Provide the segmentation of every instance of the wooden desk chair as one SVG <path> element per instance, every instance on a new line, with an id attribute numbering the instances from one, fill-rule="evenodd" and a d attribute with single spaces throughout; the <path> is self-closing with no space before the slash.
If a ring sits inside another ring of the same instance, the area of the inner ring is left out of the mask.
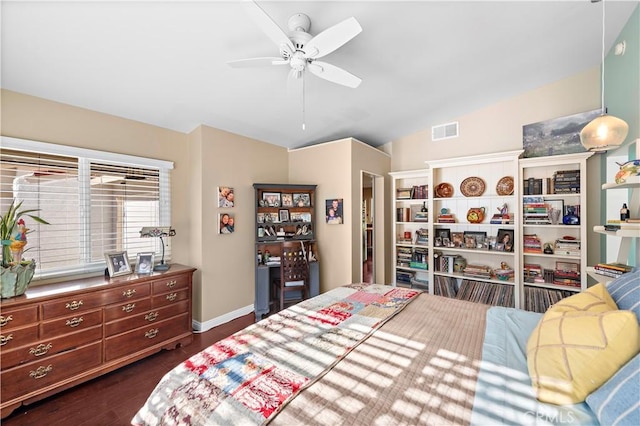
<path id="1" fill-rule="evenodd" d="M 281 254 L 280 277 L 275 279 L 273 283 L 275 298 L 279 300 L 280 310 L 284 309 L 285 303 L 296 303 L 309 297 L 309 270 L 306 257 L 307 249 L 305 246 L 303 250 L 303 242 L 297 241 L 284 241 L 281 246 Z M 286 297 L 291 293 L 297 293 L 300 297 Z"/>

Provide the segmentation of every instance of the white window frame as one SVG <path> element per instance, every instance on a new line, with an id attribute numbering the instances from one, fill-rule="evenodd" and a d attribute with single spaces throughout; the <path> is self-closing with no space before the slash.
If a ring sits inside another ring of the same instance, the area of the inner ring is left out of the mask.
<path id="1" fill-rule="evenodd" d="M 90 229 L 90 176 L 90 165 L 91 161 L 114 164 L 120 166 L 145 167 L 159 170 L 159 226 L 171 226 L 170 170 L 174 169 L 174 162 L 148 158 L 69 146 L 37 141 L 1 136 L 0 148 L 7 149 L 64 156 L 78 158 L 78 177 L 81 182 L 80 194 L 81 200 L 81 213 L 85 220 L 83 245 L 82 252 L 84 257 L 76 267 L 46 272 L 38 271 L 34 279 L 41 279 L 80 273 L 87 273 L 103 271 L 105 267 L 106 262 L 89 262 L 88 258 L 90 240 L 87 236 Z"/>

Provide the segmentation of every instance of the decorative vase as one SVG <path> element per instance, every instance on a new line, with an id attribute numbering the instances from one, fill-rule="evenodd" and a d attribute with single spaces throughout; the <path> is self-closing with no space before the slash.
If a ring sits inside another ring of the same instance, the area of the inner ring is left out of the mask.
<path id="1" fill-rule="evenodd" d="M 35 273 L 36 261 L 31 261 L 0 268 L 0 298 L 9 298 L 22 295 L 27 289 Z"/>
<path id="2" fill-rule="evenodd" d="M 480 223 L 484 220 L 485 208 L 483 207 L 480 207 L 476 208 L 470 208 L 468 212 L 467 213 L 467 219 L 469 223 Z"/>

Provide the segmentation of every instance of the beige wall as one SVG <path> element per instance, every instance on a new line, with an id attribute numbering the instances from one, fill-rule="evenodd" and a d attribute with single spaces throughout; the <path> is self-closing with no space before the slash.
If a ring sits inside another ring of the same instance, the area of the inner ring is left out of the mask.
<path id="1" fill-rule="evenodd" d="M 452 117 L 449 121 L 459 121 L 460 137 L 432 142 L 430 128 L 406 136 L 391 142 L 392 170 L 397 171 L 424 168 L 426 160 L 440 159 L 520 149 L 522 148 L 522 126 L 528 124 L 599 108 L 600 104 L 600 75 L 598 67 L 500 102 L 461 117 Z"/>
<path id="2" fill-rule="evenodd" d="M 317 184 L 315 213 L 316 217 L 316 226 L 315 235 L 318 242 L 318 258 L 320 262 L 320 291 L 324 292 L 342 285 L 352 282 L 350 261 L 353 249 L 351 238 L 351 231 L 352 221 L 351 217 L 345 214 L 343 218 L 345 225 L 327 225 L 325 219 L 325 200 L 335 198 L 343 198 L 345 203 L 344 207 L 349 210 L 353 196 L 349 183 L 351 179 L 351 138 L 341 140 L 289 151 L 289 182 L 297 184 Z"/>
<path id="3" fill-rule="evenodd" d="M 320 263 L 320 288 L 322 292 L 348 283 L 360 281 L 361 265 L 360 249 L 361 241 L 361 174 L 363 170 L 373 174 L 387 175 L 390 165 L 390 157 L 384 152 L 351 138 L 326 143 L 289 151 L 289 182 L 299 184 L 311 183 L 318 184 L 316 195 L 316 234 Z M 325 219 L 325 200 L 343 198 L 343 225 L 327 225 Z M 379 220 L 383 227 L 385 222 L 384 216 Z"/>
<path id="4" fill-rule="evenodd" d="M 197 290 L 201 293 L 201 314 L 198 318 L 202 323 L 248 307 L 253 311 L 255 275 L 255 226 L 254 183 L 288 183 L 288 154 L 285 148 L 269 144 L 206 126 L 200 126 L 201 142 L 198 150 L 194 150 L 192 162 L 201 170 L 200 174 L 193 177 L 200 192 L 194 193 L 194 198 L 200 198 L 201 208 L 193 212 L 194 218 L 193 234 L 202 242 L 196 249 L 192 264 L 199 269 L 200 279 Z M 218 186 L 229 186 L 234 188 L 235 208 L 218 208 Z M 234 234 L 218 234 L 218 215 L 221 211 L 234 215 L 236 225 Z"/>

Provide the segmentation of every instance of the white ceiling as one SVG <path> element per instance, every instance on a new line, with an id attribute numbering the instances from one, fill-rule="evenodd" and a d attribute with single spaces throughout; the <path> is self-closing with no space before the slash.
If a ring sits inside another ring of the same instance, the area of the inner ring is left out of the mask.
<path id="1" fill-rule="evenodd" d="M 586 1 L 335 1 L 257 2 L 284 30 L 289 16 L 300 11 L 310 16 L 312 36 L 353 15 L 364 30 L 350 42 L 322 59 L 364 79 L 361 85 L 353 90 L 309 75 L 305 80 L 305 132 L 302 128 L 302 95 L 287 83 L 288 66 L 233 70 L 226 61 L 263 56 L 278 56 L 278 49 L 247 15 L 239 1 L 47 1 L 1 1 L 1 84 L 3 88 L 188 133 L 201 124 L 290 148 L 349 137 L 377 146 L 435 124 L 443 123 L 497 101 L 598 66 L 601 55 L 602 3 Z M 639 2 L 607 0 L 605 6 L 607 51 Z"/>

